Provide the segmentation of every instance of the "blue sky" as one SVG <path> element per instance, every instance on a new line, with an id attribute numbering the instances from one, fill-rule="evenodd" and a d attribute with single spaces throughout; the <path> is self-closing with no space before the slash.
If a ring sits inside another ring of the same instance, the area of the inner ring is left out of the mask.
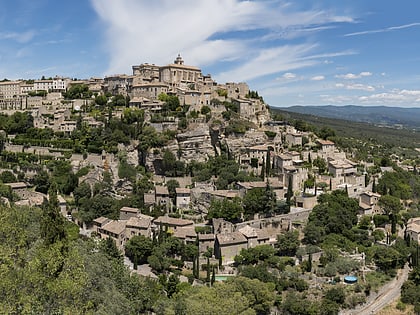
<path id="1" fill-rule="evenodd" d="M 131 73 L 131 65 L 147 62 L 162 65 L 171 63 L 179 52 L 187 64 L 201 67 L 203 74 L 210 73 L 218 83 L 245 81 L 272 106 L 345 104 L 420 107 L 420 0 L 389 1 L 377 0 L 289 0 L 255 0 L 251 1 L 227 0 L 78 0 L 67 1 L 47 0 L 0 0 L 0 78 L 17 79 L 33 79 L 58 75 L 76 78 L 101 77 L 112 74 Z"/>

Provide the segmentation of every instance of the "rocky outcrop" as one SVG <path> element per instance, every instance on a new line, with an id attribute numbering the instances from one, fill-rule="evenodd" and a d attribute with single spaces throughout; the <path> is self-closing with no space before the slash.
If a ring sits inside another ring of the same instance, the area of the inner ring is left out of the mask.
<path id="1" fill-rule="evenodd" d="M 263 131 L 247 131 L 244 135 L 238 136 L 230 136 L 223 139 L 222 141 L 226 143 L 232 155 L 236 156 L 245 151 L 250 147 L 257 145 L 261 145 L 267 143 L 267 137 Z"/>
<path id="2" fill-rule="evenodd" d="M 187 161 L 193 161 L 203 162 L 210 156 L 215 156 L 215 150 L 213 146 L 209 128 L 207 124 L 197 124 L 194 128 L 187 131 L 188 132 L 181 133 L 177 135 L 178 147 L 180 154 L 180 160 Z"/>

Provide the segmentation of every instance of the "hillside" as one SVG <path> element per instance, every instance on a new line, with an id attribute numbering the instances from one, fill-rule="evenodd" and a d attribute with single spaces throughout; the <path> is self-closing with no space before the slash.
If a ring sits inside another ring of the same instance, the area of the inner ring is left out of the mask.
<path id="1" fill-rule="evenodd" d="M 354 106 L 356 105 L 338 106 L 327 105 L 325 106 L 292 106 L 283 109 L 287 111 L 318 116 L 323 117 L 348 120 L 358 122 L 364 122 L 376 125 L 391 127 L 413 129 L 420 130 L 420 108 L 407 108 L 378 106 Z"/>
<path id="2" fill-rule="evenodd" d="M 369 139 L 375 139 L 375 141 L 392 146 L 399 146 L 411 148 L 416 147 L 420 147 L 420 132 L 406 129 L 398 129 L 386 127 L 380 127 L 371 123 L 351 121 L 350 117 L 348 120 L 343 119 L 323 117 L 313 114 L 306 114 L 293 112 L 287 108 L 283 109 L 277 108 L 272 108 L 273 113 L 281 114 L 285 120 L 291 121 L 296 120 L 301 120 L 318 128 L 322 128 L 324 126 L 332 128 L 338 136 L 350 138 Z M 326 108 L 338 109 L 338 107 L 331 106 Z M 294 107 L 297 108 L 302 108 L 302 110 L 309 108 L 310 107 Z M 420 119 L 420 117 L 413 117 L 413 120 Z M 420 126 L 420 121 L 418 126 Z"/>

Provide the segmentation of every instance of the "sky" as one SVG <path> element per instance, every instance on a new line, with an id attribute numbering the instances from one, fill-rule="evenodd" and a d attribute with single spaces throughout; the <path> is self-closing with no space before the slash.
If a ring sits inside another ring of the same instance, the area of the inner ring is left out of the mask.
<path id="1" fill-rule="evenodd" d="M 132 65 L 147 63 L 162 65 L 171 64 L 179 53 L 187 65 L 199 66 L 204 74 L 210 74 L 218 83 L 233 82 L 247 82 L 251 90 L 256 90 L 271 107 L 282 107 L 296 105 L 379 105 L 405 107 L 420 107 L 420 0 L 387 1 L 381 0 L 248 0 L 76 0 L 68 1 L 46 0 L 0 0 L 0 79 L 35 79 L 58 76 L 76 78 L 102 77 L 115 74 L 132 74 Z"/>

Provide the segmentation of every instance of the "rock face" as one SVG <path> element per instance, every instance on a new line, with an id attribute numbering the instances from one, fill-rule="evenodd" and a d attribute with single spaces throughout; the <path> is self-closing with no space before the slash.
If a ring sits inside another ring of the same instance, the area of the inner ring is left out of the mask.
<path id="1" fill-rule="evenodd" d="M 178 147 L 180 154 L 180 160 L 187 161 L 191 161 L 204 162 L 208 156 L 215 156 L 215 150 L 213 146 L 208 125 L 204 124 L 197 124 L 194 128 L 184 133 L 177 134 Z"/>
<path id="2" fill-rule="evenodd" d="M 244 151 L 248 148 L 257 145 L 261 145 L 267 142 L 267 137 L 264 132 L 260 131 L 247 131 L 244 135 L 238 136 L 230 136 L 223 139 L 222 141 L 226 143 L 231 153 L 236 156 L 237 155 Z"/>

